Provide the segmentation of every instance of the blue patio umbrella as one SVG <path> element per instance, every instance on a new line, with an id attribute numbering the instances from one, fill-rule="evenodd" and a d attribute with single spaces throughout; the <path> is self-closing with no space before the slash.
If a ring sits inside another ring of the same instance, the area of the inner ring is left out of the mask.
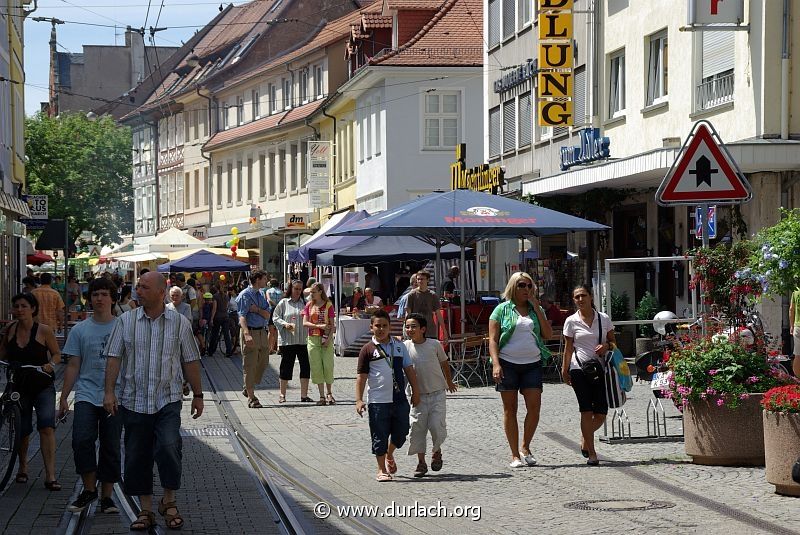
<path id="1" fill-rule="evenodd" d="M 162 273 L 215 271 L 222 272 L 245 272 L 251 269 L 248 263 L 238 261 L 231 258 L 202 249 L 178 260 L 157 266 L 157 271 Z"/>
<path id="2" fill-rule="evenodd" d="M 302 262 L 313 261 L 319 253 L 351 246 L 363 241 L 366 237 L 350 236 L 332 236 L 330 233 L 346 224 L 360 220 L 369 216 L 368 212 L 362 210 L 357 212 L 350 212 L 344 215 L 342 220 L 322 234 L 316 235 L 310 239 L 304 244 L 297 249 L 289 252 L 288 257 L 291 262 Z"/>
<path id="3" fill-rule="evenodd" d="M 371 237 L 361 237 L 360 243 L 339 249 L 318 254 L 316 260 L 318 265 L 328 265 L 341 266 L 371 264 L 385 262 L 430 260 L 435 257 L 436 251 L 433 246 L 409 236 L 375 236 Z M 441 250 L 441 257 L 446 258 L 457 258 L 460 254 L 460 247 L 448 243 Z M 474 251 L 470 250 L 468 254 L 471 253 L 474 259 Z"/>
<path id="4" fill-rule="evenodd" d="M 528 203 L 496 195 L 468 190 L 454 190 L 429 194 L 366 218 L 343 225 L 330 233 L 331 235 L 392 236 L 411 236 L 439 247 L 443 244 L 450 243 L 460 246 L 462 251 L 461 260 L 464 265 L 464 248 L 477 240 L 553 235 L 568 232 L 605 230 L 610 228 L 604 225 Z M 461 319 L 463 333 L 466 320 L 464 312 L 465 299 L 461 299 Z M 461 287 L 464 288 L 464 273 L 462 269 L 461 274 Z"/>

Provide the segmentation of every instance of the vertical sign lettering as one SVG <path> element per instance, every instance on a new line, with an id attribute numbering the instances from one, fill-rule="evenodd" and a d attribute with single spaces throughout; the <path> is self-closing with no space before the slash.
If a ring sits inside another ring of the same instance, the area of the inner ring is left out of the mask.
<path id="1" fill-rule="evenodd" d="M 539 71 L 537 75 L 538 88 L 537 125 L 545 127 L 555 126 L 561 127 L 574 125 L 574 82 L 573 59 L 573 0 L 538 0 L 538 37 L 539 41 L 538 58 Z"/>
<path id="2" fill-rule="evenodd" d="M 332 141 L 308 141 L 308 148 L 309 151 L 308 158 L 309 163 L 308 168 L 308 177 L 309 205 L 311 209 L 316 209 L 330 205 L 330 174 L 332 147 Z"/>

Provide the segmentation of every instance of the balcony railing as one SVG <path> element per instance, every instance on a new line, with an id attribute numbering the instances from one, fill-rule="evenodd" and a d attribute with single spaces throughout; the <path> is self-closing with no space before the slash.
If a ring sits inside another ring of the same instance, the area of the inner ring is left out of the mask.
<path id="1" fill-rule="evenodd" d="M 714 76 L 698 85 L 696 89 L 696 110 L 700 111 L 712 108 L 728 102 L 733 101 L 734 87 L 734 73 L 730 72 Z"/>

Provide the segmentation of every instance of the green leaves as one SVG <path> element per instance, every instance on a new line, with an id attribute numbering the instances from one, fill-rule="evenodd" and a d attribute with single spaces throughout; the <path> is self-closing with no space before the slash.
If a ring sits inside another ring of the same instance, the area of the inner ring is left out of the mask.
<path id="1" fill-rule="evenodd" d="M 753 240 L 756 246 L 750 258 L 750 268 L 766 277 L 765 293 L 777 296 L 791 294 L 800 283 L 800 209 L 785 210 L 781 208 L 781 220 L 773 226 L 764 228 L 757 233 Z"/>
<path id="2" fill-rule="evenodd" d="M 48 194 L 50 218 L 65 218 L 69 219 L 71 236 L 73 240 L 84 230 L 91 231 L 103 245 L 119 241 L 121 234 L 131 233 L 133 229 L 133 195 L 130 177 L 130 158 L 131 136 L 129 129 L 118 127 L 112 119 L 105 117 L 90 122 L 83 114 L 61 114 L 57 119 L 41 114 L 26 119 L 26 153 L 29 160 L 26 166 L 27 189 L 30 194 Z"/>

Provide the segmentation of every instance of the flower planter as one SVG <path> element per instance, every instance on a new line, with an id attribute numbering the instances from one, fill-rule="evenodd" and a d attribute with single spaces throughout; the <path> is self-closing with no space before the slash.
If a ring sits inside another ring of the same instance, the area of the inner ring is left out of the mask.
<path id="1" fill-rule="evenodd" d="M 753 394 L 747 399 L 742 401 L 736 410 L 707 401 L 690 402 L 684 412 L 685 450 L 695 464 L 729 466 L 765 466 L 764 434 L 760 403 L 763 394 Z"/>
<path id="2" fill-rule="evenodd" d="M 775 486 L 776 493 L 780 494 L 800 497 L 800 485 L 793 481 L 791 475 L 793 465 L 800 456 L 800 414 L 765 411 L 763 413 L 764 445 L 766 460 L 766 480 Z"/>

